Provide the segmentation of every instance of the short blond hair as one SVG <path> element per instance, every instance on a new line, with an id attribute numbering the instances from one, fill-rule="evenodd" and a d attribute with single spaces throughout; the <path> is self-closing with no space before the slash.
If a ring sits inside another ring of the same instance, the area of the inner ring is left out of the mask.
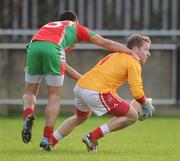
<path id="1" fill-rule="evenodd" d="M 147 36 L 143 36 L 139 34 L 134 34 L 130 36 L 129 36 L 127 40 L 127 46 L 129 49 L 133 49 L 131 48 L 135 46 L 141 47 L 142 46 L 144 42 L 146 42 L 150 44 L 151 44 L 151 41 L 149 37 Z"/>

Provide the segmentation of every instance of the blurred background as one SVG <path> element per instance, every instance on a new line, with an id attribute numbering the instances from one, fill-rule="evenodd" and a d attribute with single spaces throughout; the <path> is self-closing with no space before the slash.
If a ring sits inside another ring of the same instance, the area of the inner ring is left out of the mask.
<path id="1" fill-rule="evenodd" d="M 56 21 L 59 14 L 63 11 L 69 9 L 75 11 L 79 18 L 79 22 L 83 25 L 91 29 L 95 32 L 107 38 L 123 43 L 125 43 L 128 36 L 134 33 L 138 33 L 149 36 L 152 40 L 151 51 L 151 57 L 147 63 L 143 67 L 143 71 L 144 89 L 147 96 L 153 98 L 153 101 L 157 108 L 156 115 L 180 115 L 180 69 L 179 65 L 180 59 L 180 17 L 180 2 L 177 0 L 1 0 L 0 3 L 0 113 L 5 115 L 22 112 L 22 96 L 24 92 L 24 68 L 26 52 L 25 50 L 26 44 L 30 41 L 33 34 L 43 25 L 51 21 Z M 96 64 L 103 57 L 110 53 L 94 45 L 85 43 L 77 45 L 76 49 L 67 54 L 67 62 L 81 73 L 83 74 Z M 65 79 L 62 100 L 62 111 L 72 111 L 74 97 L 73 92 L 74 81 L 66 77 Z M 37 110 L 42 111 L 47 101 L 46 86 L 43 80 L 37 102 Z M 122 88 L 118 89 L 118 94 L 128 101 L 132 99 L 127 83 Z"/>

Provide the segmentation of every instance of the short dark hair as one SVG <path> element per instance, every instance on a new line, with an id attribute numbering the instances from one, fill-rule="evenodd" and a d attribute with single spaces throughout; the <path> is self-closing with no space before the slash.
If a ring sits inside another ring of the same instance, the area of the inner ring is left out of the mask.
<path id="1" fill-rule="evenodd" d="M 127 46 L 130 50 L 131 49 L 135 46 L 141 47 L 142 46 L 144 42 L 149 42 L 147 43 L 151 44 L 151 41 L 149 37 L 140 35 L 141 34 L 134 34 L 130 36 L 129 36 L 127 40 Z"/>
<path id="2" fill-rule="evenodd" d="M 70 10 L 67 10 L 63 12 L 59 15 L 59 20 L 62 21 L 68 20 L 72 21 L 76 21 L 77 20 L 77 16 L 74 12 Z"/>

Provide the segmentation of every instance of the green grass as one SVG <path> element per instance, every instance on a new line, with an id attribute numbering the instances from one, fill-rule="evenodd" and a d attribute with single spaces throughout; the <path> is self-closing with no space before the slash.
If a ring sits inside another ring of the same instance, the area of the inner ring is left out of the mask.
<path id="1" fill-rule="evenodd" d="M 87 153 L 84 144 L 80 141 L 83 134 L 93 129 L 97 126 L 103 123 L 109 119 L 108 117 L 101 118 L 93 117 L 84 124 L 74 130 L 73 133 L 66 138 L 58 144 L 53 152 L 49 152 L 43 151 L 39 149 L 39 142 L 41 137 L 44 121 L 43 117 L 37 117 L 36 124 L 33 129 L 33 137 L 32 142 L 26 145 L 21 140 L 21 134 L 22 122 L 21 118 L 15 117 L 0 117 L 0 161 L 180 161 L 180 117 L 155 117 L 145 121 L 141 122 L 138 121 L 137 123 L 123 130 L 116 132 L 110 134 L 100 140 L 99 142 L 98 153 Z M 56 123 L 59 124 L 69 116 L 60 116 Z"/>

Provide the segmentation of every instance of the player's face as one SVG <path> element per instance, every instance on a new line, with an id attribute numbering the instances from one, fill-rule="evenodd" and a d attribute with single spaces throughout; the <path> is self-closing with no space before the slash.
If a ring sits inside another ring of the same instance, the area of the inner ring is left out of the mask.
<path id="1" fill-rule="evenodd" d="M 143 44 L 144 45 L 140 47 L 139 50 L 138 55 L 140 58 L 141 64 L 142 64 L 146 63 L 147 59 L 151 56 L 150 54 L 149 47 L 150 49 L 150 44 L 148 42 L 144 42 Z"/>

